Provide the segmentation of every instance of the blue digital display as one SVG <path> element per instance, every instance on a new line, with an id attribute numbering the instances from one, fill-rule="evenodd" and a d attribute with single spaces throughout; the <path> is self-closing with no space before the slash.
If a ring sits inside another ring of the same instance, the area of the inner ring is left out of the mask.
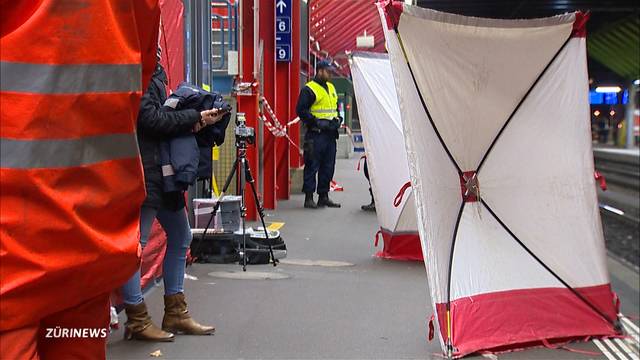
<path id="1" fill-rule="evenodd" d="M 618 98 L 617 93 L 603 93 L 604 97 L 604 104 L 610 105 L 614 105 L 618 104 Z"/>
<path id="2" fill-rule="evenodd" d="M 628 103 L 629 99 L 629 93 L 627 88 L 626 90 L 624 90 L 622 97 L 622 104 L 626 105 Z"/>
<path id="3" fill-rule="evenodd" d="M 590 90 L 592 91 L 589 91 L 590 104 L 595 105 L 600 105 L 604 103 L 604 94 L 602 93 L 598 93 L 594 90 Z"/>

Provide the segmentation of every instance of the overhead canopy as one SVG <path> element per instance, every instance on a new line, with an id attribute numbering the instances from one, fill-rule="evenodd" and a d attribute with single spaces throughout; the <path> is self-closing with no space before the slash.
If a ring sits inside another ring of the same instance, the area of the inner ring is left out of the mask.
<path id="1" fill-rule="evenodd" d="M 389 60 L 387 54 L 371 53 L 354 53 L 350 62 L 354 88 L 357 101 L 372 189 L 376 204 L 376 211 L 385 247 L 377 255 L 381 257 L 400 260 L 422 260 L 423 256 L 417 229 L 415 206 L 411 189 L 403 187 L 409 180 L 409 171 L 399 107 Z M 400 189 L 402 193 L 398 196 Z"/>
<path id="2" fill-rule="evenodd" d="M 400 106 L 418 219 L 418 228 L 423 244 L 432 302 L 436 311 L 442 348 L 454 356 L 461 356 L 481 350 L 515 348 L 555 339 L 615 334 L 616 311 L 609 283 L 601 224 L 597 204 L 591 147 L 584 17 L 578 13 L 532 20 L 500 20 L 465 17 L 390 2 L 381 12 Z"/>
<path id="3" fill-rule="evenodd" d="M 356 38 L 366 32 L 368 36 L 374 36 L 374 47 L 366 51 L 384 52 L 384 37 L 376 8 L 372 5 L 373 1 L 316 0 L 309 0 L 310 14 L 309 28 L 311 40 L 310 51 L 320 58 L 330 57 L 342 66 L 343 74 L 348 70 L 346 52 L 357 50 Z"/>
<path id="4" fill-rule="evenodd" d="M 588 45 L 589 55 L 596 60 L 609 68 L 622 77 L 628 80 L 634 80 L 640 78 L 640 19 L 636 13 L 607 26 L 602 28 L 589 37 Z"/>

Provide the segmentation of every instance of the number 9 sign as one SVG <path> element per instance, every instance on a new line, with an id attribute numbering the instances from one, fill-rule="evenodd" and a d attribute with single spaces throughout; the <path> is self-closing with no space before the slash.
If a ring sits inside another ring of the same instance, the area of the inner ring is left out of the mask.
<path id="1" fill-rule="evenodd" d="M 290 47 L 287 45 L 279 45 L 277 46 L 276 47 L 276 57 L 277 61 L 290 61 Z"/>

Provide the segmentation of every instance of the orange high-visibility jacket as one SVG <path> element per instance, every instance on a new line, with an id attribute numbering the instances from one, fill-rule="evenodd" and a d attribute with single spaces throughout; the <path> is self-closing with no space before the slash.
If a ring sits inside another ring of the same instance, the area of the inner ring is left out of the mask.
<path id="1" fill-rule="evenodd" d="M 143 174 L 134 130 L 141 96 L 155 66 L 159 16 L 157 0 L 35 0 L 31 1 L 0 1 L 2 16 L 0 48 L 0 218 L 0 332 L 33 323 L 50 314 L 72 307 L 121 285 L 132 275 L 139 263 L 139 212 L 144 196 Z"/>

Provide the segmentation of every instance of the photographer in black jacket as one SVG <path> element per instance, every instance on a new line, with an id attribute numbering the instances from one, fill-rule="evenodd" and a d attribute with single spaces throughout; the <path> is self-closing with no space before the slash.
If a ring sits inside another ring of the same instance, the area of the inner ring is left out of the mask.
<path id="1" fill-rule="evenodd" d="M 174 334 L 179 332 L 198 335 L 213 334 L 215 327 L 201 325 L 192 319 L 188 312 L 183 290 L 186 254 L 192 238 L 186 212 L 183 192 L 164 192 L 162 169 L 160 165 L 160 144 L 170 138 L 198 131 L 219 121 L 225 115 L 215 109 L 200 112 L 190 109 L 175 111 L 162 107 L 167 97 L 166 92 L 167 77 L 162 66 L 158 64 L 148 88 L 141 101 L 137 129 L 140 152 L 142 159 L 147 197 L 141 209 L 140 232 L 140 241 L 143 248 L 146 244 L 153 220 L 157 218 L 167 235 L 167 248 L 163 264 L 163 277 L 165 288 L 165 311 L 161 329 L 153 324 L 148 314 L 141 290 L 139 270 L 122 288 L 127 317 L 125 338 L 132 339 L 163 341 L 173 341 Z"/>

